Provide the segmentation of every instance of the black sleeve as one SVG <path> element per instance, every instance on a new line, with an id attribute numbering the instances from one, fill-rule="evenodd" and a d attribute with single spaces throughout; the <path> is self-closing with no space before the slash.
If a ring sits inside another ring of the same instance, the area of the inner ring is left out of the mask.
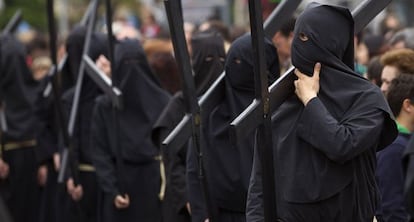
<path id="1" fill-rule="evenodd" d="M 54 105 L 49 98 L 45 98 L 40 95 L 39 100 L 36 105 L 36 111 L 35 111 L 37 119 L 36 129 L 36 133 L 37 147 L 35 150 L 36 159 L 39 165 L 44 164 L 47 162 L 52 161 L 53 154 L 58 152 L 57 131 L 58 131 L 55 119 L 56 117 L 54 110 Z"/>
<path id="2" fill-rule="evenodd" d="M 96 170 L 97 179 L 101 189 L 105 192 L 110 194 L 114 197 L 120 193 L 117 186 L 117 181 L 115 164 L 113 156 L 109 146 L 110 142 L 109 137 L 106 132 L 106 128 L 110 126 L 105 125 L 105 120 L 103 117 L 104 111 L 106 111 L 102 105 L 97 102 L 92 116 L 91 129 L 91 147 L 93 151 L 94 155 L 92 156 L 92 160 Z"/>
<path id="3" fill-rule="evenodd" d="M 309 143 L 317 149 L 325 154 L 331 160 L 342 163 L 355 157 L 378 143 L 378 139 L 381 133 L 382 127 L 384 120 L 384 115 L 383 111 L 376 109 L 363 108 L 364 104 L 360 104 L 358 110 L 354 110 L 352 115 L 346 115 L 350 117 L 344 119 L 339 122 L 330 114 L 319 98 L 315 97 L 307 104 L 300 118 L 298 129 L 298 136 Z"/>
<path id="4" fill-rule="evenodd" d="M 264 217 L 263 198 L 262 181 L 261 164 L 258 153 L 255 148 L 253 163 L 250 180 L 247 199 L 246 210 L 246 221 L 253 222 L 260 222 L 264 221 Z"/>
<path id="5" fill-rule="evenodd" d="M 171 192 L 177 197 L 174 201 L 175 208 L 177 212 L 185 208 L 188 201 L 186 190 L 186 164 L 187 146 L 184 146 L 177 152 L 169 153 L 170 158 L 168 167 L 170 167 L 171 177 Z"/>
<path id="6" fill-rule="evenodd" d="M 188 196 L 190 201 L 192 221 L 197 222 L 203 221 L 207 219 L 206 208 L 204 199 L 202 189 L 198 175 L 198 164 L 197 155 L 193 148 L 194 147 L 189 146 L 187 153 L 187 178 Z M 189 140 L 189 144 L 191 144 L 191 140 Z"/>

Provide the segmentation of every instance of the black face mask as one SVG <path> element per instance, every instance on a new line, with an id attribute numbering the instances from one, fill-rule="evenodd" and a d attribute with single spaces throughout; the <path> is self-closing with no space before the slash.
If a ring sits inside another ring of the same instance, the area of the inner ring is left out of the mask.
<path id="1" fill-rule="evenodd" d="M 192 64 L 194 72 L 194 79 L 197 91 L 197 95 L 201 96 L 208 88 L 217 78 L 221 74 L 224 69 L 225 56 L 224 41 L 222 37 L 217 33 L 205 32 L 207 33 L 198 33 L 194 35 L 191 41 L 192 49 Z"/>
<path id="2" fill-rule="evenodd" d="M 68 60 L 64 70 L 65 71 L 63 79 L 68 81 L 71 79 L 76 81 L 82 57 L 84 46 L 86 34 L 87 31 L 85 26 L 76 26 L 71 32 L 68 37 L 66 44 L 66 48 L 68 55 Z M 98 33 L 92 33 L 90 45 L 88 54 L 92 61 L 94 61 L 101 55 L 108 57 L 107 52 L 107 38 L 104 34 Z M 89 76 L 84 72 L 84 78 L 82 84 L 81 95 L 81 99 L 87 101 L 96 97 L 101 91 Z M 63 84 L 69 84 L 68 82 Z"/>
<path id="3" fill-rule="evenodd" d="M 313 74 L 313 69 L 316 62 L 320 62 L 325 66 L 329 66 L 333 68 L 343 70 L 347 69 L 352 72 L 353 68 L 354 55 L 353 42 L 353 18 L 348 9 L 340 7 L 321 5 L 312 2 L 297 20 L 294 32 L 294 38 L 292 42 L 292 64 L 301 71 L 309 75 Z"/>
<path id="4" fill-rule="evenodd" d="M 233 42 L 226 59 L 225 69 L 226 71 L 226 78 L 233 89 L 237 90 L 254 92 L 254 82 L 253 59 L 253 51 L 251 43 L 251 39 L 250 35 L 246 34 Z M 265 45 L 266 69 L 268 76 L 269 84 L 273 83 L 280 75 L 279 64 L 276 48 L 272 44 L 269 40 L 265 39 Z"/>
<path id="5" fill-rule="evenodd" d="M 375 86 L 354 71 L 354 44 L 353 40 L 354 32 L 354 23 L 353 18 L 348 9 L 337 6 L 323 5 L 316 3 L 311 3 L 298 18 L 295 26 L 294 35 L 291 52 L 292 58 L 292 64 L 298 69 L 308 75 L 312 75 L 315 64 L 320 62 L 322 66 L 320 74 L 320 88 L 318 96 L 333 117 L 339 121 L 353 115 L 356 111 L 361 98 L 364 98 L 364 104 L 384 111 L 388 117 L 392 115 L 388 106 L 383 96 Z M 303 109 L 303 105 L 297 98 L 295 100 L 291 100 L 287 103 L 298 112 Z M 384 142 L 390 137 L 385 136 L 378 146 L 383 147 L 388 141 Z M 386 118 L 386 125 L 392 127 L 393 124 L 391 118 Z M 292 121 L 297 118 L 296 114 L 291 114 Z M 283 109 L 277 111 L 283 113 Z"/>

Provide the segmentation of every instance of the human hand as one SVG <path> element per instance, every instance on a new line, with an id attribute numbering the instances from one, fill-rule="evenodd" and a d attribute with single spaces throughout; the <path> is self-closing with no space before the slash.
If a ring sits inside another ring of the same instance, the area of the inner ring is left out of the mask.
<path id="1" fill-rule="evenodd" d="M 58 153 L 54 153 L 53 156 L 53 160 L 55 171 L 59 171 L 60 169 L 60 161 L 61 163 L 60 158 L 60 154 Z"/>
<path id="2" fill-rule="evenodd" d="M 69 178 L 67 181 L 67 190 L 69 194 L 74 201 L 78 201 L 82 198 L 83 194 L 83 190 L 82 185 L 79 184 L 75 186 L 74 181 L 72 178 Z"/>
<path id="3" fill-rule="evenodd" d="M 43 187 L 44 186 L 46 185 L 47 177 L 48 173 L 48 169 L 46 165 L 41 165 L 41 167 L 40 165 L 38 169 L 37 176 L 38 184 Z"/>
<path id="4" fill-rule="evenodd" d="M 191 215 L 191 207 L 189 202 L 186 203 L 186 208 L 189 214 Z"/>
<path id="5" fill-rule="evenodd" d="M 319 80 L 319 76 L 321 67 L 321 63 L 316 63 L 314 69 L 313 76 L 310 77 L 296 69 L 295 70 L 295 74 L 298 78 L 299 79 L 294 81 L 295 89 L 295 93 L 305 106 L 307 105 L 307 104 L 312 98 L 317 97 L 320 87 Z"/>
<path id="6" fill-rule="evenodd" d="M 0 179 L 6 179 L 8 177 L 9 171 L 9 165 L 4 161 L 2 161 L 4 160 L 0 158 Z"/>
<path id="7" fill-rule="evenodd" d="M 120 195 L 117 195 L 114 200 L 114 203 L 117 209 L 123 209 L 129 207 L 130 201 L 129 197 L 126 193 L 124 196 Z"/>
<path id="8" fill-rule="evenodd" d="M 100 55 L 96 61 L 96 66 L 102 71 L 107 75 L 105 76 L 111 77 L 111 64 L 109 60 L 103 55 Z"/>

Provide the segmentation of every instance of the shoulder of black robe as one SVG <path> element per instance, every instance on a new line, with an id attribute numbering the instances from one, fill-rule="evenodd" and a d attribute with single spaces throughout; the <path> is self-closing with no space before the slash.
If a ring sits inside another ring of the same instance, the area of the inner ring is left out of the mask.
<path id="1" fill-rule="evenodd" d="M 253 51 L 251 43 L 251 36 L 247 34 L 234 41 L 230 48 L 226 57 L 225 68 L 226 73 L 225 80 L 226 91 L 220 104 L 210 113 L 202 114 L 204 121 L 202 127 L 205 145 L 206 144 L 204 153 L 205 159 L 207 178 L 211 192 L 212 200 L 215 206 L 225 209 L 238 212 L 245 212 L 246 198 L 253 158 L 253 143 L 254 139 L 253 134 L 246 138 L 241 144 L 236 147 L 230 143 L 229 124 L 239 114 L 253 101 L 254 97 Z M 268 74 L 269 84 L 276 80 L 280 76 L 277 50 L 267 38 L 265 44 L 266 66 Z M 202 197 L 197 198 L 196 189 L 190 187 L 190 198 L 195 202 L 202 203 Z M 193 149 L 189 149 L 189 161 L 196 162 L 196 156 Z M 196 181 L 197 169 L 188 169 L 188 174 Z M 196 164 L 188 164 L 191 166 L 196 166 Z M 188 182 L 192 185 L 196 182 Z"/>
<path id="2" fill-rule="evenodd" d="M 181 120 L 185 114 L 184 100 L 181 90 L 173 95 L 155 123 L 153 127 L 152 135 L 152 140 L 154 144 L 161 148 L 162 142 L 174 128 Z"/>
<path id="3" fill-rule="evenodd" d="M 0 76 L 1 80 L 1 89 L 6 106 L 5 111 L 8 128 L 6 139 L 8 141 L 18 141 L 35 139 L 35 128 L 36 124 L 35 111 L 35 104 L 38 97 L 39 83 L 33 79 L 32 74 L 26 62 L 26 51 L 24 45 L 12 36 L 10 35 L 3 35 L 0 37 L 2 58 L 0 62 L 1 72 Z"/>
<path id="4" fill-rule="evenodd" d="M 123 108 L 119 113 L 120 142 L 122 147 L 123 158 L 130 162 L 136 163 L 154 161 L 154 156 L 158 155 L 158 150 L 151 140 L 151 131 L 155 122 L 167 103 L 170 97 L 168 93 L 162 89 L 158 80 L 152 73 L 147 61 L 145 54 L 139 41 L 126 39 L 117 43 L 115 47 L 115 67 L 113 72 L 114 80 L 118 83 L 123 96 Z M 112 130 L 111 115 L 111 107 L 109 98 L 105 96 L 97 101 L 97 109 L 105 109 L 105 124 Z"/>
<path id="5" fill-rule="evenodd" d="M 217 78 L 222 72 L 224 68 L 225 56 L 224 40 L 218 33 L 214 32 L 201 32 L 194 35 L 191 40 L 192 56 L 192 65 L 194 73 L 194 79 L 198 96 L 201 96 Z"/>
<path id="6" fill-rule="evenodd" d="M 339 192 L 351 182 L 355 184 L 362 194 L 355 198 L 373 198 L 362 207 L 370 208 L 375 201 L 376 195 L 374 171 L 375 167 L 375 151 L 383 148 L 390 144 L 398 135 L 392 113 L 383 95 L 378 88 L 353 71 L 353 31 L 354 24 L 352 16 L 348 9 L 340 7 L 311 3 L 307 9 L 297 18 L 292 45 L 292 64 L 304 73 L 312 75 L 314 66 L 318 61 L 323 65 L 320 74 L 320 90 L 317 98 L 311 101 L 305 108 L 295 94 L 273 114 L 273 126 L 274 148 L 277 155 L 278 173 L 280 182 L 279 186 L 283 193 L 282 197 L 289 201 L 300 202 L 313 202 L 326 199 Z M 358 182 L 354 179 L 361 174 L 365 176 Z M 309 188 L 308 184 L 319 184 Z M 319 122 L 312 122 L 311 118 L 315 120 Z"/>

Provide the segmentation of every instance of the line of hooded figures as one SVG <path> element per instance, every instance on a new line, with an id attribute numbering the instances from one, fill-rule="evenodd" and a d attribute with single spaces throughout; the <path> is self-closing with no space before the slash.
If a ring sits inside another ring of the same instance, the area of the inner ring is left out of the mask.
<path id="1" fill-rule="evenodd" d="M 169 149 L 161 144 L 186 113 L 185 95 L 179 90 L 178 70 L 169 40 L 139 39 L 138 33 L 127 26 L 114 32 L 114 47 L 112 61 L 106 34 L 94 31 L 90 38 L 89 56 L 98 68 L 115 82 L 122 93 L 122 107 L 117 110 L 117 121 L 113 121 L 114 107 L 111 98 L 98 86 L 90 75 L 80 75 L 83 49 L 88 30 L 84 24 L 74 27 L 63 44 L 68 59 L 58 76 L 59 94 L 46 94 L 45 90 L 50 84 L 50 78 L 41 78 L 49 70 L 50 62 L 44 57 L 48 45 L 37 38 L 26 44 L 12 34 L 2 34 L 0 38 L 0 93 L 2 117 L 0 173 L 0 222 L 83 221 L 198 222 L 265 221 L 262 169 L 256 148 L 254 131 L 237 143 L 231 140 L 230 124 L 255 99 L 254 54 L 251 34 L 245 33 L 231 41 L 218 21 L 209 21 L 187 36 L 197 98 L 201 97 L 224 70 L 223 90 L 217 104 L 208 112 L 201 112 L 201 126 L 204 178 L 199 178 L 199 154 L 191 142 Z M 414 212 L 413 176 L 414 168 L 413 156 L 414 142 L 409 140 L 414 129 L 414 51 L 408 48 L 407 39 L 401 38 L 389 44 L 388 50 L 378 51 L 367 78 L 355 71 L 354 42 L 354 20 L 349 10 L 338 6 L 319 5 L 314 3 L 309 6 L 295 19 L 286 20 L 273 38 L 264 40 L 265 66 L 269 85 L 277 81 L 291 64 L 295 67 L 294 93 L 271 115 L 271 127 L 274 177 L 277 220 L 287 222 L 309 221 L 314 222 L 409 221 Z M 71 141 L 69 167 L 62 183 L 57 183 L 58 173 L 64 165 L 60 158 L 64 144 L 56 103 L 61 102 L 64 119 L 67 125 L 76 94 L 75 81 L 82 76 L 77 114 Z M 395 35 L 403 36 L 406 30 Z"/>

